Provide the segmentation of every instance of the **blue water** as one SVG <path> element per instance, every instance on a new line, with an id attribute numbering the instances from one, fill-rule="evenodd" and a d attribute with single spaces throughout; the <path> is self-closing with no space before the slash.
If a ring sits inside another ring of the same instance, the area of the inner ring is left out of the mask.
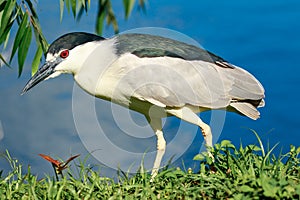
<path id="1" fill-rule="evenodd" d="M 235 145 L 257 143 L 256 139 L 249 129 L 254 129 L 260 136 L 265 144 L 272 146 L 279 143 L 274 153 L 287 152 L 290 145 L 299 146 L 300 135 L 298 129 L 300 120 L 299 91 L 300 81 L 299 77 L 300 33 L 300 1 L 295 0 L 285 1 L 251 1 L 251 4 L 236 0 L 230 1 L 200 1 L 188 2 L 166 0 L 168 1 L 149 1 L 145 15 L 135 9 L 129 20 L 125 22 L 121 3 L 115 5 L 115 11 L 119 20 L 120 31 L 143 27 L 160 27 L 178 31 L 196 40 L 204 47 L 234 64 L 242 67 L 252 73 L 263 85 L 266 91 L 266 106 L 260 110 L 261 118 L 256 121 L 231 113 L 226 114 L 225 123 L 218 141 L 229 138 Z M 12 156 L 25 165 L 31 165 L 35 174 L 53 173 L 50 165 L 42 160 L 37 154 L 42 153 L 65 159 L 72 154 L 82 154 L 82 159 L 89 153 L 80 139 L 72 111 L 73 79 L 67 75 L 42 83 L 24 96 L 19 95 L 21 90 L 30 76 L 29 61 L 21 78 L 17 79 L 17 66 L 12 69 L 3 66 L 0 70 L 0 151 L 4 152 L 7 148 Z M 61 34 L 73 31 L 82 31 L 93 32 L 94 27 L 95 8 L 77 24 L 66 12 L 61 24 L 59 20 L 59 7 L 50 1 L 43 1 L 37 7 L 40 17 L 41 25 L 48 40 L 52 41 Z M 96 106 L 98 119 L 109 133 L 107 137 L 115 144 L 128 151 L 137 152 L 153 151 L 155 147 L 155 139 L 146 129 L 144 134 L 150 137 L 144 138 L 125 134 L 117 128 L 109 109 L 108 103 L 97 99 Z M 168 143 L 173 141 L 177 130 L 182 126 L 186 128 L 186 141 L 182 140 L 182 145 L 189 144 L 188 148 L 180 158 L 173 165 L 180 165 L 182 160 L 189 166 L 195 167 L 195 163 L 190 160 L 198 153 L 203 139 L 200 133 L 196 134 L 195 127 L 182 123 L 177 118 L 168 118 L 165 123 L 165 136 Z M 135 122 L 141 126 L 145 126 L 144 118 L 131 112 Z M 104 148 L 99 146 L 103 155 L 113 159 L 116 155 Z M 0 157 L 0 169 L 9 170 L 8 163 Z M 208 123 L 211 118 L 211 112 L 201 114 L 202 119 Z M 104 37 L 112 36 L 113 32 L 111 28 L 105 28 Z M 107 175 L 111 174 L 111 170 L 104 168 L 103 173 Z M 171 148 L 167 153 L 167 157 L 175 154 Z M 97 164 L 98 160 L 91 158 L 88 162 Z M 35 50 L 32 46 L 30 56 L 32 57 Z M 133 132 L 140 129 L 129 129 Z M 165 157 L 164 164 L 169 159 Z"/>

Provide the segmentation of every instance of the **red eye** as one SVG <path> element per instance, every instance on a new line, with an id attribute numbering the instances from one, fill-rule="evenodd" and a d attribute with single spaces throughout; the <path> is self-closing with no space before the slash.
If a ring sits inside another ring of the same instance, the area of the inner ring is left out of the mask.
<path id="1" fill-rule="evenodd" d="M 64 50 L 60 53 L 60 57 L 63 58 L 67 58 L 69 55 L 69 50 Z"/>

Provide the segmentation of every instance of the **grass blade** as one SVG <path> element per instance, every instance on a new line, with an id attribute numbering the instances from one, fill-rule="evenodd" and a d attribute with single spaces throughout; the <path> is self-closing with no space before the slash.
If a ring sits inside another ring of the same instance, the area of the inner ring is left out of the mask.
<path id="1" fill-rule="evenodd" d="M 263 170 L 263 168 L 266 164 L 266 160 L 271 157 L 270 156 L 270 155 L 273 150 L 280 144 L 279 143 L 275 144 L 267 153 L 266 156 L 263 157 L 262 166 L 261 165 L 261 170 Z"/>
<path id="2" fill-rule="evenodd" d="M 259 136 L 255 130 L 251 129 L 250 129 L 255 135 L 259 143 L 261 150 L 263 158 L 264 156 L 265 158 L 265 152 L 263 144 Z"/>

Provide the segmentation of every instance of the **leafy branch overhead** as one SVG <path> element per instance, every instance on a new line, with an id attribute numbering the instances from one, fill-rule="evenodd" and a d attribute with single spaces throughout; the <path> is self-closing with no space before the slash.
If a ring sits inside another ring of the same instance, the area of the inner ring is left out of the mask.
<path id="1" fill-rule="evenodd" d="M 7 46 L 7 44 L 10 38 L 11 31 L 14 24 L 17 24 L 17 32 L 14 39 L 12 50 L 10 54 L 9 62 L 10 64 L 15 55 L 18 50 L 18 59 L 19 71 L 18 75 L 20 76 L 22 72 L 25 61 L 32 38 L 32 32 L 34 32 L 36 43 L 38 47 L 35 54 L 35 59 L 39 61 L 42 56 L 42 52 L 45 52 L 48 46 L 48 44 L 44 36 L 40 27 L 38 17 L 34 7 L 30 0 L 25 0 L 20 3 L 15 0 L 11 0 L 7 1 L 2 1 L 0 4 L 0 25 L 1 23 L 0 32 L 0 45 L 3 45 L 3 51 Z M 0 56 L 2 61 L 8 66 L 8 61 L 4 57 L 1 52 Z M 34 61 L 31 69 L 37 69 L 39 62 Z"/>
<path id="2" fill-rule="evenodd" d="M 13 58 L 17 56 L 18 64 L 18 75 L 19 77 L 22 73 L 24 65 L 30 46 L 32 43 L 32 36 L 34 36 L 36 46 L 37 46 L 34 57 L 32 61 L 31 70 L 33 75 L 37 71 L 41 59 L 43 55 L 47 51 L 48 43 L 43 33 L 35 6 L 38 2 L 34 0 L 0 0 L 0 44 L 1 50 L 0 55 L 0 59 L 5 65 L 10 66 Z M 100 35 L 103 31 L 104 23 L 108 26 L 112 26 L 116 34 L 119 30 L 116 16 L 113 10 L 112 1 L 110 0 L 98 0 L 98 11 L 95 24 L 95 32 Z M 60 10 L 60 20 L 62 21 L 64 13 L 64 10 L 67 10 L 68 14 L 72 13 L 75 20 L 80 21 L 84 13 L 88 12 L 90 8 L 90 0 L 59 0 Z M 128 19 L 136 2 L 135 0 L 123 0 L 124 10 L 124 15 L 125 19 Z M 7 46 L 9 40 L 13 40 L 13 45 L 9 54 L 9 56 L 5 56 L 3 52 L 7 52 Z M 145 10 L 145 0 L 138 0 L 138 8 Z M 16 34 L 13 30 L 16 30 Z"/>

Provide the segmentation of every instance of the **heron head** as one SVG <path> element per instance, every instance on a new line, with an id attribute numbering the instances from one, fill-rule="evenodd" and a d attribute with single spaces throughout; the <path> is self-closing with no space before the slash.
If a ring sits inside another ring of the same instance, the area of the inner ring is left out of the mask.
<path id="1" fill-rule="evenodd" d="M 105 39 L 101 37 L 93 34 L 81 32 L 72 32 L 74 33 L 69 33 L 62 36 L 57 39 L 50 45 L 46 54 L 46 60 L 44 64 L 40 68 L 31 78 L 27 83 L 23 89 L 21 94 L 23 94 L 42 81 L 51 78 L 58 76 L 62 73 L 70 73 L 74 74 L 79 67 L 83 60 L 84 54 L 88 53 L 87 48 L 88 50 L 89 46 L 85 44 L 95 41 L 99 41 Z"/>

